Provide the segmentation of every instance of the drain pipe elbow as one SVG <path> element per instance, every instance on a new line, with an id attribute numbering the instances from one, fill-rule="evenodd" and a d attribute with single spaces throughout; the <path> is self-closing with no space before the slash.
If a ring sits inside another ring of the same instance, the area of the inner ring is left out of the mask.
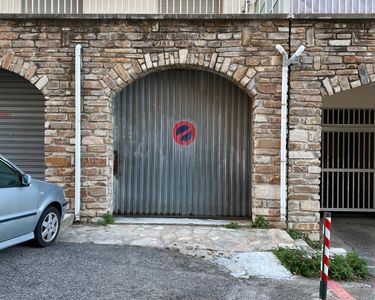
<path id="1" fill-rule="evenodd" d="M 284 48 L 279 44 L 278 43 L 275 47 L 278 51 L 283 57 L 288 57 L 288 55 Z"/>
<path id="2" fill-rule="evenodd" d="M 80 222 L 80 215 L 81 199 L 80 195 L 81 183 L 81 52 L 82 46 L 78 43 L 75 48 L 75 222 Z"/>

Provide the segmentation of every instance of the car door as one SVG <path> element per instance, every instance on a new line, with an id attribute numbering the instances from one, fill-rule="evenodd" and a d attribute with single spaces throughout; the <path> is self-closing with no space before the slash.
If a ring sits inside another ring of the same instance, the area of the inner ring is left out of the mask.
<path id="1" fill-rule="evenodd" d="M 21 183 L 21 174 L 17 171 L 9 164 L 0 159 L 0 242 L 2 242 L 27 234 L 33 231 L 36 221 L 38 200 L 39 194 L 37 186 L 32 184 L 26 186 Z"/>

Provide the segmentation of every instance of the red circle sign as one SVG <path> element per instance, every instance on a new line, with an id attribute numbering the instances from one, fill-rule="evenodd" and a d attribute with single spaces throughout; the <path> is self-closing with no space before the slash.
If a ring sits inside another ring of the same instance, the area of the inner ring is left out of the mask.
<path id="1" fill-rule="evenodd" d="M 174 125 L 172 133 L 173 138 L 178 144 L 183 145 L 188 145 L 194 142 L 196 137 L 196 129 L 193 123 L 186 121 L 179 121 Z"/>

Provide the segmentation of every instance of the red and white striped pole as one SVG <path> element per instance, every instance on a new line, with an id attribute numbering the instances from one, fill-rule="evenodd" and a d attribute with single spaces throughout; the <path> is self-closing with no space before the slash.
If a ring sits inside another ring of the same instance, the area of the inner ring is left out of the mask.
<path id="1" fill-rule="evenodd" d="M 322 258 L 321 262 L 320 283 L 320 299 L 326 300 L 327 296 L 328 275 L 329 267 L 330 244 L 331 221 L 331 213 L 327 212 L 325 212 L 323 218 L 323 223 L 322 230 L 323 234 L 322 239 Z"/>

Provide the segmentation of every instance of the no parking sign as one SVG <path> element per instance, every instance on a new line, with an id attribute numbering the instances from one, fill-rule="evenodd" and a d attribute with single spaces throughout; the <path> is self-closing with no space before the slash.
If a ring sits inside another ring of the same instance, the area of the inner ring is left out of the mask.
<path id="1" fill-rule="evenodd" d="M 196 129 L 194 124 L 190 122 L 186 121 L 178 121 L 174 126 L 172 131 L 172 135 L 175 142 L 181 145 L 188 145 L 194 142 L 196 138 Z"/>

